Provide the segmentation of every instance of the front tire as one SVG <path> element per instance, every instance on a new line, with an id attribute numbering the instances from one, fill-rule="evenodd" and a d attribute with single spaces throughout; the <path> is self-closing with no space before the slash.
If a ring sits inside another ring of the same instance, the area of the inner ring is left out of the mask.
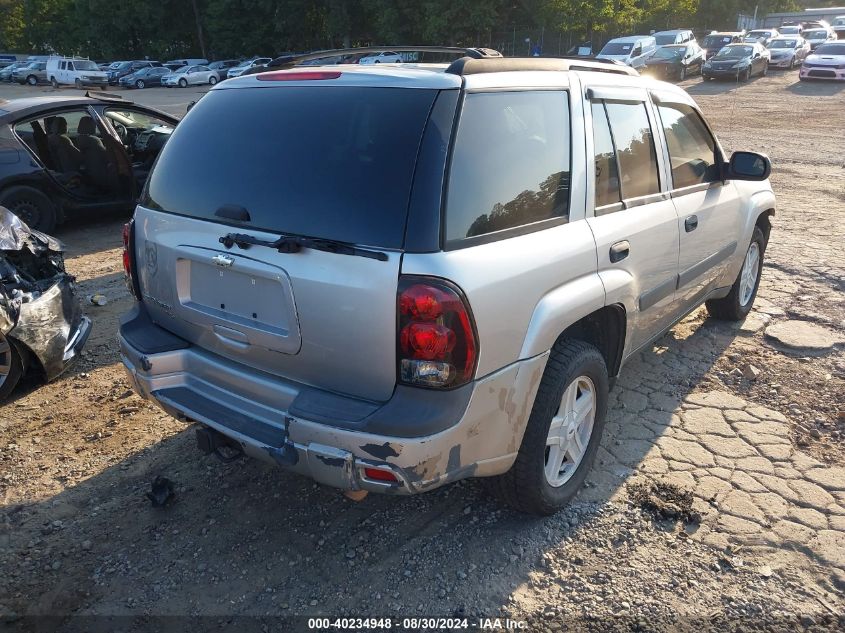
<path id="1" fill-rule="evenodd" d="M 686 69 L 687 68 L 683 67 L 680 70 L 679 77 L 679 81 L 684 81 L 686 78 Z"/>
<path id="2" fill-rule="evenodd" d="M 145 83 L 144 81 L 139 79 L 135 83 L 135 87 L 138 89 L 144 89 L 145 87 Z"/>
<path id="3" fill-rule="evenodd" d="M 59 85 L 55 77 L 51 77 L 50 81 L 51 85 L 54 89 L 56 89 L 60 86 Z"/>
<path id="4" fill-rule="evenodd" d="M 557 341 L 552 350 L 538 390 L 517 457 L 511 470 L 492 481 L 493 490 L 500 498 L 517 510 L 535 515 L 551 515 L 565 506 L 580 490 L 597 452 L 604 426 L 609 386 L 608 372 L 604 359 L 596 347 L 580 341 L 562 338 Z"/>
<path id="5" fill-rule="evenodd" d="M 82 81 L 78 78 L 77 78 L 74 83 L 76 88 L 80 90 L 83 89 L 83 85 Z"/>
<path id="6" fill-rule="evenodd" d="M 759 226 L 755 226 L 751 242 L 746 252 L 742 267 L 728 295 L 720 299 L 711 299 L 706 302 L 707 311 L 711 317 L 722 320 L 737 321 L 743 320 L 751 310 L 759 288 L 759 283 L 762 272 L 764 255 L 766 247 L 766 238 Z"/>
<path id="7" fill-rule="evenodd" d="M 52 231 L 56 223 L 56 211 L 54 205 L 45 194 L 31 187 L 23 186 L 13 186 L 0 194 L 0 203 L 21 219 L 31 228 L 47 233 Z"/>
<path id="8" fill-rule="evenodd" d="M 0 403 L 4 402 L 14 389 L 18 383 L 22 374 L 22 364 L 20 356 L 17 350 L 10 340 L 0 333 Z"/>
<path id="9" fill-rule="evenodd" d="M 188 85 L 187 79 L 181 78 L 178 83 L 181 88 L 186 88 Z"/>

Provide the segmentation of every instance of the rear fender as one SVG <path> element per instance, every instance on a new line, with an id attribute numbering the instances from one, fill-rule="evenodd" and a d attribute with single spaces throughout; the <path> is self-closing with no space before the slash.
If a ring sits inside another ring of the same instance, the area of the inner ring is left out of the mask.
<path id="1" fill-rule="evenodd" d="M 603 307 L 606 303 L 606 292 L 600 276 L 594 272 L 589 275 L 575 279 L 553 289 L 543 296 L 537 304 L 532 315 L 521 349 L 520 358 L 530 358 L 550 350 L 561 333 L 577 321 Z"/>

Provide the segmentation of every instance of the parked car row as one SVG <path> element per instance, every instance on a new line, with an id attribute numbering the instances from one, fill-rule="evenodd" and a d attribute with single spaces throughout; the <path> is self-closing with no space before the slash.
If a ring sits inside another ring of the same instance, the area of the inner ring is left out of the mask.
<path id="1" fill-rule="evenodd" d="M 692 75 L 700 74 L 705 81 L 718 78 L 728 78 L 746 82 L 756 75 L 765 76 L 770 68 L 794 69 L 801 66 L 800 79 L 817 78 L 840 79 L 840 71 L 839 46 L 830 44 L 837 42 L 837 35 L 831 27 L 822 21 L 782 27 L 786 33 L 770 28 L 731 32 L 713 32 L 704 37 L 700 45 L 691 29 L 680 29 L 658 32 L 648 36 L 642 35 L 629 36 L 611 39 L 595 57 L 624 64 L 661 79 L 681 81 Z"/>

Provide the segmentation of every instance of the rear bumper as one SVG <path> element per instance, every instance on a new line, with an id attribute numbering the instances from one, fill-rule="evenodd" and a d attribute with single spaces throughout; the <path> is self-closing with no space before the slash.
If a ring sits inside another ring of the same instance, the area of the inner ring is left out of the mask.
<path id="1" fill-rule="evenodd" d="M 189 344 L 151 323 L 140 305 L 122 323 L 119 338 L 122 359 L 133 386 L 140 395 L 154 401 L 177 419 L 199 422 L 238 443 L 246 454 L 281 466 L 337 488 L 412 495 L 470 476 L 493 476 L 507 471 L 514 462 L 548 354 L 515 363 L 454 392 L 438 392 L 398 387 L 388 403 L 374 403 L 326 393 L 225 360 Z M 364 476 L 366 466 L 391 470 L 398 482 L 373 481 Z"/>

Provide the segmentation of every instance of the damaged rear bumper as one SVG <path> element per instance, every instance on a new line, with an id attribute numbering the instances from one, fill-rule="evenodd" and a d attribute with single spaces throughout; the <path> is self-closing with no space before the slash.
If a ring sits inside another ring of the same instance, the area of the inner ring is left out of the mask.
<path id="1" fill-rule="evenodd" d="M 388 403 L 373 403 L 322 392 L 222 359 L 175 336 L 150 322 L 141 304 L 122 322 L 119 340 L 122 359 L 134 388 L 144 397 L 153 400 L 177 419 L 198 422 L 232 439 L 248 455 L 268 461 L 337 488 L 413 495 L 465 477 L 498 475 L 508 470 L 515 459 L 548 354 L 517 362 L 454 392 L 438 392 L 399 387 Z M 396 482 L 369 479 L 364 471 L 367 467 L 391 471 Z"/>

